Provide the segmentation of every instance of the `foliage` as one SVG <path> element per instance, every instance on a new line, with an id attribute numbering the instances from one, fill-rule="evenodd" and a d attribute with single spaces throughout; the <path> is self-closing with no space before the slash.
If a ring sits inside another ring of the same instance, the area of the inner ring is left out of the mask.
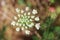
<path id="1" fill-rule="evenodd" d="M 56 31 L 56 34 L 60 35 L 60 26 L 56 26 L 54 30 L 55 33 Z"/>
<path id="2" fill-rule="evenodd" d="M 0 40 L 5 40 L 4 36 L 6 27 L 4 25 L 2 30 L 0 30 Z"/>
<path id="3" fill-rule="evenodd" d="M 56 12 L 59 13 L 60 13 L 60 6 L 57 6 L 56 8 Z"/>
<path id="4" fill-rule="evenodd" d="M 54 33 L 52 32 L 50 32 L 48 36 L 48 40 L 54 40 Z"/>
<path id="5" fill-rule="evenodd" d="M 32 39 L 35 40 L 39 40 L 37 36 L 33 36 Z"/>
<path id="6" fill-rule="evenodd" d="M 42 28 L 41 26 L 42 29 L 45 28 L 52 26 L 51 25 L 54 21 L 54 20 L 50 18 L 52 17 L 48 17 L 48 19 L 47 17 L 45 21 L 42 25 L 41 23 Z"/>
<path id="7" fill-rule="evenodd" d="M 43 40 L 53 40 L 54 39 L 54 35 L 53 32 L 47 33 L 49 32 L 44 32 L 43 36 Z"/>
<path id="8" fill-rule="evenodd" d="M 25 3 L 24 0 L 18 0 L 18 4 L 24 5 L 23 4 Z"/>
<path id="9" fill-rule="evenodd" d="M 27 2 L 27 6 L 31 7 L 33 5 L 29 2 Z"/>
<path id="10" fill-rule="evenodd" d="M 20 5 L 24 5 L 25 4 L 24 0 L 18 0 L 18 4 Z M 26 5 L 30 7 L 32 6 L 31 2 L 27 2 Z"/>
<path id="11" fill-rule="evenodd" d="M 55 0 L 48 0 L 52 3 L 55 3 Z"/>

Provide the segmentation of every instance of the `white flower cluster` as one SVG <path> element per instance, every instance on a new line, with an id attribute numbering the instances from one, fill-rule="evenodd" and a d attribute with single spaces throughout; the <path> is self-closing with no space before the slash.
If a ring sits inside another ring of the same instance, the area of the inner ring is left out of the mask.
<path id="1" fill-rule="evenodd" d="M 35 23 L 35 21 L 39 21 L 41 19 L 37 16 L 35 15 L 38 13 L 36 9 L 33 9 L 31 12 L 29 7 L 26 7 L 24 11 L 23 9 L 16 8 L 17 16 L 14 16 L 14 20 L 16 21 L 12 21 L 11 24 L 13 26 L 17 26 L 16 31 L 21 31 L 19 30 L 25 31 L 26 34 L 30 34 L 30 31 L 27 29 L 32 28 L 35 26 L 35 27 L 38 31 L 40 27 L 40 23 Z"/>

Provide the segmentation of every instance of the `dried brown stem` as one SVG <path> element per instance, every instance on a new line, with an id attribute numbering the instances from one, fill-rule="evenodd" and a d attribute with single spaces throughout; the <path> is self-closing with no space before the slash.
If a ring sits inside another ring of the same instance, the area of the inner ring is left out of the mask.
<path id="1" fill-rule="evenodd" d="M 36 30 L 35 32 L 36 36 L 40 39 L 38 40 L 41 40 L 41 36 L 40 35 Z"/>

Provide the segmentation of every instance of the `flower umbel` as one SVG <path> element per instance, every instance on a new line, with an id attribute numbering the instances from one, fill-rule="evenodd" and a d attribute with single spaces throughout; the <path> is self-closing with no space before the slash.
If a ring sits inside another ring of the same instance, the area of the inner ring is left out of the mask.
<path id="1" fill-rule="evenodd" d="M 16 28 L 16 31 L 20 31 L 20 30 L 25 31 L 26 34 L 30 34 L 30 31 L 29 30 L 30 28 L 33 28 L 34 26 L 37 26 L 35 27 L 38 31 L 40 27 L 40 23 L 38 23 L 37 25 L 35 25 L 36 23 L 35 21 L 38 21 L 39 22 L 40 19 L 39 16 L 36 17 L 36 14 L 38 14 L 38 13 L 36 9 L 33 9 L 31 12 L 29 7 L 26 7 L 25 10 L 22 9 L 16 8 L 17 16 L 14 16 L 14 19 L 15 21 L 12 21 L 11 24 L 12 26 L 16 26 L 17 28 Z M 25 31 L 26 29 L 27 31 Z M 37 28 L 37 27 L 39 27 Z M 19 28 L 20 28 L 20 29 Z"/>

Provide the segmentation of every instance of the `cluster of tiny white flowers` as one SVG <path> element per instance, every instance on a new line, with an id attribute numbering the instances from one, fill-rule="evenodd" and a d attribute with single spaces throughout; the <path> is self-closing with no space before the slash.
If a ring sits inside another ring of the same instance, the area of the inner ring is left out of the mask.
<path id="1" fill-rule="evenodd" d="M 16 31 L 21 31 L 19 30 L 25 31 L 26 34 L 30 34 L 29 28 L 33 28 L 35 25 L 35 27 L 38 31 L 40 27 L 40 23 L 35 23 L 35 21 L 39 21 L 40 20 L 39 16 L 36 16 L 36 14 L 38 14 L 37 10 L 35 9 L 34 8 L 31 12 L 29 7 L 26 7 L 25 10 L 17 8 L 15 9 L 17 13 L 17 16 L 14 16 L 14 20 L 16 21 L 12 21 L 11 24 L 12 26 L 16 26 L 16 28 L 17 26 Z"/>

